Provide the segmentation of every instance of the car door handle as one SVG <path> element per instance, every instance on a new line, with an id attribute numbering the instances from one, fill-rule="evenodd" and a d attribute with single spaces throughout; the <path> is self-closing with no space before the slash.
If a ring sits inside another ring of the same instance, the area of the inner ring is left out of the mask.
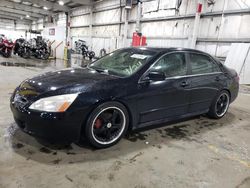
<path id="1" fill-rule="evenodd" d="M 189 83 L 185 81 L 180 84 L 182 85 L 180 86 L 185 87 L 189 85 Z"/>

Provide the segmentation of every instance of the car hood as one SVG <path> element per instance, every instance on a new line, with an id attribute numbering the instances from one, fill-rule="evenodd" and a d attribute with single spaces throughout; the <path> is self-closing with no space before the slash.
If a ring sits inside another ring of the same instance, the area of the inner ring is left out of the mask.
<path id="1" fill-rule="evenodd" d="M 119 79 L 119 77 L 114 76 L 100 73 L 92 69 L 84 68 L 78 68 L 74 69 L 66 69 L 58 71 L 45 73 L 22 82 L 17 91 L 20 95 L 32 98 L 41 95 L 56 95 L 60 94 L 69 93 L 83 92 L 94 86 L 96 84 L 102 82 L 102 83 L 110 80 Z"/>

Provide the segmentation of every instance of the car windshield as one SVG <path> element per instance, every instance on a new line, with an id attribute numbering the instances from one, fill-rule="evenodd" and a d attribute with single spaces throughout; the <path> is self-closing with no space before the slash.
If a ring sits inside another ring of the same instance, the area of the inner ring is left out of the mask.
<path id="1" fill-rule="evenodd" d="M 154 51 L 145 50 L 139 49 L 134 49 L 130 48 L 132 49 L 123 49 L 115 51 L 107 55 L 91 64 L 89 67 L 96 70 L 96 71 L 103 72 L 116 75 L 123 77 L 129 76 L 136 72 L 142 66 L 151 58 L 157 53 Z"/>

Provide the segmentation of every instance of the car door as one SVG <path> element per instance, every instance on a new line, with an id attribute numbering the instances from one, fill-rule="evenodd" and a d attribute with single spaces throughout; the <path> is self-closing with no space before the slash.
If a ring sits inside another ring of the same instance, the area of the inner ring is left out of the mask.
<path id="1" fill-rule="evenodd" d="M 218 91 L 221 86 L 221 83 L 223 75 L 221 70 L 217 63 L 209 56 L 207 55 L 196 53 L 188 53 L 188 57 L 190 69 L 191 69 L 190 74 L 191 72 L 190 79 L 190 91 L 191 89 L 190 104 L 188 110 L 189 113 L 194 113 L 204 111 L 204 112 L 208 110 L 211 104 L 211 103 Z"/>
<path id="2" fill-rule="evenodd" d="M 182 115 L 187 113 L 189 93 L 189 86 L 187 78 L 186 79 L 187 69 L 186 56 L 184 52 L 174 52 L 163 56 L 154 64 L 151 67 L 144 75 L 139 82 L 138 87 L 137 109 L 139 113 L 139 124 L 146 123 L 146 122 L 155 121 Z M 151 72 L 161 72 L 165 74 L 165 79 L 161 81 L 156 81 L 144 82 L 143 79 Z"/>

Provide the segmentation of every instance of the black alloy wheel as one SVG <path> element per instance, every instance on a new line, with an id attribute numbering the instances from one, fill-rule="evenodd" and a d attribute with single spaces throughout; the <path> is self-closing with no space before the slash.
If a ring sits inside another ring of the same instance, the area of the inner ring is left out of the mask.
<path id="1" fill-rule="evenodd" d="M 109 102 L 103 104 L 96 108 L 90 116 L 85 129 L 86 136 L 91 145 L 92 145 L 97 148 L 104 148 L 113 145 L 119 141 L 127 130 L 129 117 L 128 119 L 128 113 L 125 107 L 121 104 L 117 102 Z"/>
<path id="2" fill-rule="evenodd" d="M 230 96 L 228 92 L 224 90 L 223 90 L 216 96 L 211 105 L 208 113 L 209 117 L 213 118 L 218 119 L 224 116 L 226 113 L 228 109 L 230 102 Z"/>

